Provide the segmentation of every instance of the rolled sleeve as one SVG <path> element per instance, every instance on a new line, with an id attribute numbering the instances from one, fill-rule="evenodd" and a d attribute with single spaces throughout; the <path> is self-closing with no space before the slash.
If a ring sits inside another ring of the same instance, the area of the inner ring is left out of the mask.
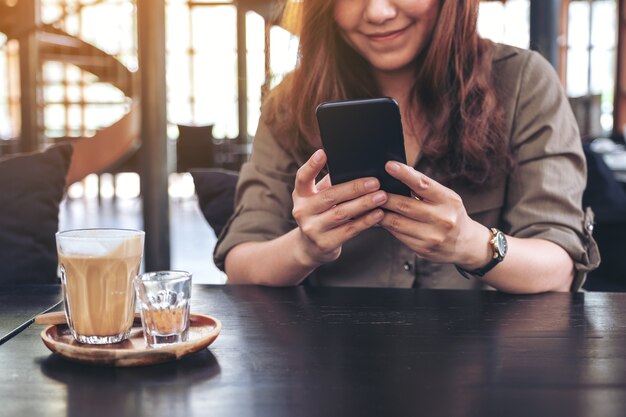
<path id="1" fill-rule="evenodd" d="M 280 146 L 265 124 L 261 122 L 255 136 L 252 155 L 250 161 L 244 164 L 241 169 L 235 195 L 235 211 L 225 226 L 217 241 L 214 252 L 214 261 L 217 267 L 224 271 L 225 257 L 231 249 L 239 244 L 250 241 L 265 241 L 273 239 L 286 233 L 296 226 L 291 214 L 293 208 L 292 197 L 293 186 L 296 172 L 299 166 L 298 162 Z"/>
<path id="2" fill-rule="evenodd" d="M 550 241 L 562 247 L 574 261 L 577 272 L 573 288 L 575 290 L 581 286 L 586 272 L 597 266 L 599 259 L 596 246 L 590 233 L 592 228 L 587 227 L 591 217 L 582 210 L 582 196 L 586 183 L 586 164 L 577 125 L 566 97 L 555 73 L 548 63 L 536 53 L 529 53 L 521 80 L 511 139 L 511 146 L 518 165 L 509 180 L 506 209 L 503 216 L 504 228 L 513 236 L 525 238 L 538 238 Z"/>

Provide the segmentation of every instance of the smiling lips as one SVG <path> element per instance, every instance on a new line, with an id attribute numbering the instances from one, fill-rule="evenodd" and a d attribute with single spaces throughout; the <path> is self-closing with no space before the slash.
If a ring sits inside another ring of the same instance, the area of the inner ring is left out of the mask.
<path id="1" fill-rule="evenodd" d="M 387 42 L 395 39 L 403 34 L 411 25 L 405 27 L 397 30 L 391 31 L 382 32 L 378 33 L 366 34 L 366 37 L 372 41 L 377 42 Z"/>

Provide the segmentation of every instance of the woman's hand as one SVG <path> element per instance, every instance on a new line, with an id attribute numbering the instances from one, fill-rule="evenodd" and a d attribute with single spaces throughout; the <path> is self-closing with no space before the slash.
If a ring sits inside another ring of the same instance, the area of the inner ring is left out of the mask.
<path id="1" fill-rule="evenodd" d="M 298 225 L 300 237 L 299 258 L 302 264 L 311 267 L 316 267 L 324 263 L 332 261 L 339 257 L 343 243 L 376 224 L 383 218 L 383 212 L 379 207 L 387 201 L 387 193 L 380 190 L 380 182 L 375 178 L 363 178 L 332 186 L 328 175 L 316 184 L 315 179 L 326 164 L 326 156 L 324 150 L 318 150 L 311 157 L 297 172 L 293 194 L 293 216 Z"/>
<path id="2" fill-rule="evenodd" d="M 408 197 L 392 194 L 388 195 L 388 201 L 382 206 L 387 210 L 380 224 L 398 239 L 414 251 L 418 255 L 433 262 L 452 263 L 468 269 L 474 269 L 484 266 L 490 259 L 489 245 L 490 233 L 486 227 L 472 220 L 468 215 L 459 195 L 409 166 L 391 161 L 385 167 L 388 173 L 407 185 L 416 197 Z"/>

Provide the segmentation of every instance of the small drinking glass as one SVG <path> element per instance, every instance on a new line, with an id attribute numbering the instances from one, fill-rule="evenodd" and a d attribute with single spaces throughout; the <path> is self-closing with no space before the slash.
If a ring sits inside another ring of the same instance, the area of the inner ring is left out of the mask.
<path id="1" fill-rule="evenodd" d="M 141 314 L 145 343 L 151 347 L 155 347 L 187 341 L 189 332 L 189 317 L 192 273 L 184 271 L 171 271 L 147 272 L 136 277 L 134 283 Z"/>

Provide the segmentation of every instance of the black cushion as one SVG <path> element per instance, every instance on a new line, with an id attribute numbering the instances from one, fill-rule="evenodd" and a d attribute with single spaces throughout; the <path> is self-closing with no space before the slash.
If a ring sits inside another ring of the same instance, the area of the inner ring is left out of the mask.
<path id="1" fill-rule="evenodd" d="M 193 178 L 199 205 L 202 212 L 205 218 L 218 237 L 234 210 L 234 201 L 235 189 L 238 178 L 238 173 L 233 171 L 214 169 L 195 169 L 190 171 Z"/>
<path id="2" fill-rule="evenodd" d="M 626 251 L 626 242 L 624 238 L 626 234 L 626 193 L 622 185 L 615 178 L 614 174 L 606 164 L 601 154 L 594 152 L 589 145 L 585 143 L 584 148 L 587 161 L 588 173 L 587 186 L 583 195 L 583 207 L 591 206 L 595 214 L 595 225 L 593 234 L 600 250 L 601 262 L 597 269 L 589 273 L 584 288 L 591 291 L 626 291 L 626 259 L 624 255 Z"/>
<path id="3" fill-rule="evenodd" d="M 626 193 L 623 187 L 615 178 L 614 174 L 604 161 L 603 156 L 591 150 L 590 144 L 585 144 L 583 148 L 586 156 L 588 172 L 587 185 L 583 195 L 583 207 L 591 206 L 595 214 L 596 223 L 617 223 L 626 224 Z"/>
<path id="4" fill-rule="evenodd" d="M 177 161 L 177 172 L 187 172 L 194 168 L 210 168 L 214 167 L 214 152 L 215 154 L 213 139 L 213 125 L 199 126 L 194 126 L 178 125 L 179 132 L 179 136 L 176 143 Z"/>
<path id="5" fill-rule="evenodd" d="M 0 159 L 0 283 L 13 284 L 56 283 L 57 259 L 55 237 L 58 227 L 59 205 L 63 197 L 66 183 L 65 179 L 72 153 L 71 145 L 65 144 L 49 148 L 43 152 L 27 154 L 19 154 Z"/>

